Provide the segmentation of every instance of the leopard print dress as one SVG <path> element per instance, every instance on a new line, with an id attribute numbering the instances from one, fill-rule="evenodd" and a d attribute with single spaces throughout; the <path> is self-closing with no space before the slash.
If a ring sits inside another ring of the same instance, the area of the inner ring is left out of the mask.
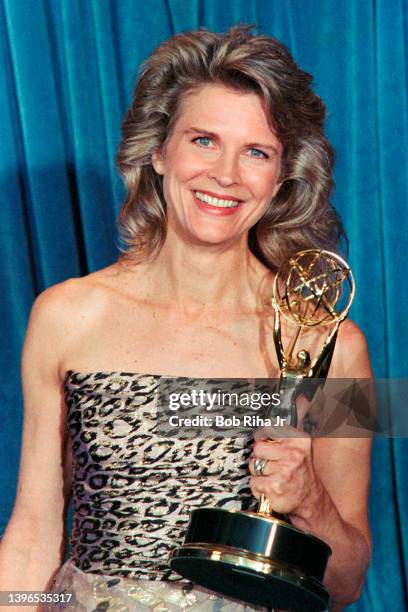
<path id="1" fill-rule="evenodd" d="M 179 377 L 111 372 L 83 373 L 68 371 L 64 382 L 68 426 L 73 448 L 73 525 L 70 541 L 70 556 L 55 578 L 53 593 L 73 592 L 75 603 L 64 606 L 74 610 L 218 610 L 227 611 L 256 609 L 192 585 L 170 570 L 168 563 L 169 553 L 182 542 L 191 511 L 206 506 L 237 510 L 250 509 L 255 504 L 249 488 L 248 458 L 251 450 L 250 440 L 244 436 L 198 436 L 187 438 L 158 432 L 158 410 L 162 394 L 177 386 L 183 390 L 213 386 L 217 381 Z"/>

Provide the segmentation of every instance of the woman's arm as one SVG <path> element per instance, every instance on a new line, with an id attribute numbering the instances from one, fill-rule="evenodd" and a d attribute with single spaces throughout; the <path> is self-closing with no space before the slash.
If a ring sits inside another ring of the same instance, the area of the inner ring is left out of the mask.
<path id="1" fill-rule="evenodd" d="M 1 542 L 0 551 L 0 590 L 47 590 L 64 557 L 64 531 L 66 500 L 70 488 L 69 477 L 64 470 L 68 452 L 65 430 L 65 413 L 63 397 L 58 371 L 58 359 L 63 343 L 64 316 L 67 316 L 63 285 L 59 285 L 48 290 L 38 297 L 32 309 L 24 346 L 22 366 L 23 389 L 25 410 L 21 459 L 17 494 L 12 515 Z"/>
<path id="2" fill-rule="evenodd" d="M 262 440 L 255 442 L 254 456 L 268 459 L 264 477 L 254 476 L 251 480 L 251 487 L 257 498 L 262 492 L 270 499 L 272 506 L 276 511 L 289 514 L 292 524 L 300 529 L 314 534 L 326 542 L 332 549 L 333 553 L 329 561 L 325 578 L 325 584 L 331 596 L 331 611 L 336 612 L 357 599 L 363 586 L 371 551 L 371 541 L 368 523 L 368 496 L 370 469 L 371 440 L 367 438 L 311 438 L 303 437 L 282 439 L 278 445 Z M 332 376 L 339 378 L 370 378 L 372 374 L 364 337 L 355 325 L 348 322 L 339 338 L 332 364 Z M 249 466 L 253 474 L 253 460 Z"/>

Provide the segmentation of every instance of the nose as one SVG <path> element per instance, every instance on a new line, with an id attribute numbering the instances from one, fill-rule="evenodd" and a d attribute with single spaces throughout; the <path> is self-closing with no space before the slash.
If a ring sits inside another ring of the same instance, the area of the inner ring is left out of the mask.
<path id="1" fill-rule="evenodd" d="M 235 155 L 231 152 L 223 152 L 217 159 L 208 171 L 208 176 L 217 182 L 221 187 L 227 187 L 239 183 L 239 161 Z"/>

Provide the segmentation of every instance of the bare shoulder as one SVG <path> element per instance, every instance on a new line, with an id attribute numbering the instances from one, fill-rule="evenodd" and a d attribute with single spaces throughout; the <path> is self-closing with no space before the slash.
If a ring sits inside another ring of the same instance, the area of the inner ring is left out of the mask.
<path id="1" fill-rule="evenodd" d="M 107 309 L 110 298 L 110 286 L 115 273 L 115 266 L 110 266 L 99 271 L 80 278 L 72 278 L 47 288 L 36 298 L 31 311 L 26 337 L 26 352 L 32 345 L 41 346 L 43 352 L 52 351 L 54 363 L 57 363 L 70 348 L 74 339 L 84 333 L 91 322 L 95 320 L 100 312 Z"/>
<path id="2" fill-rule="evenodd" d="M 357 324 L 350 320 L 346 320 L 340 326 L 333 358 L 333 369 L 332 376 L 338 377 L 363 378 L 372 378 L 372 372 L 368 350 L 367 342 L 364 334 Z"/>
<path id="3" fill-rule="evenodd" d="M 48 320 L 51 324 L 54 322 L 62 324 L 68 323 L 76 315 L 83 317 L 89 312 L 89 308 L 99 303 L 104 297 L 112 284 L 112 280 L 115 276 L 115 265 L 113 265 L 79 278 L 71 278 L 55 285 L 51 286 L 38 295 L 33 305 L 31 318 L 44 320 Z M 75 324 L 80 323 L 76 319 Z"/>

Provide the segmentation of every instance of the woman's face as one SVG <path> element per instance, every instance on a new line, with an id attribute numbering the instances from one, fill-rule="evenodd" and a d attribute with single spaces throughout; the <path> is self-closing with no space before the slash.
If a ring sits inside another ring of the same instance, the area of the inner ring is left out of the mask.
<path id="1" fill-rule="evenodd" d="M 166 202 L 169 228 L 192 243 L 203 245 L 227 245 L 247 235 L 248 231 L 263 215 L 280 185 L 278 181 L 280 173 L 282 146 L 277 137 L 270 129 L 263 107 L 261 98 L 255 93 L 241 93 L 221 85 L 211 84 L 189 94 L 182 101 L 178 120 L 162 151 L 156 151 L 153 156 L 153 165 L 157 173 L 163 175 L 164 194 Z"/>

